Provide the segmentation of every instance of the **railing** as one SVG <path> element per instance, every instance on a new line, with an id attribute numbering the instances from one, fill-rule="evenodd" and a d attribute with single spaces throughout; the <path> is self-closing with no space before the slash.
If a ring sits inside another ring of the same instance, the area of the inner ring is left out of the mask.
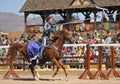
<path id="1" fill-rule="evenodd" d="M 76 65 L 86 64 L 84 63 L 79 63 L 79 61 L 78 60 L 81 59 L 81 58 L 85 60 L 87 58 L 85 56 L 81 57 L 76 55 L 77 56 L 68 56 L 61 58 L 64 59 L 64 61 L 63 59 L 64 64 L 73 66 L 75 65 L 78 66 Z M 23 70 L 25 70 L 25 66 L 29 64 L 25 62 L 27 61 L 24 60 L 24 58 L 16 58 L 16 60 L 20 60 L 23 62 L 21 63 L 16 63 L 18 64 L 14 63 L 15 66 L 22 66 Z M 109 46 L 119 47 L 120 45 L 120 44 L 93 44 L 89 46 L 99 47 L 97 46 L 106 46 L 111 47 Z M 64 47 L 73 47 L 74 46 L 75 47 L 82 46 L 86 47 L 88 45 L 86 44 L 64 44 Z M 7 62 L 4 64 L 0 64 L 0 66 L 7 66 L 8 64 L 8 58 L 0 58 L 0 60 L 3 60 Z M 9 48 L 9 46 L 0 46 L 0 48 Z M 78 59 L 73 61 L 67 61 L 68 59 L 73 60 L 74 59 Z M 50 63 L 46 63 L 46 65 L 53 65 Z M 66 62 L 64 62 L 65 59 Z M 93 57 L 96 58 L 98 57 Z M 95 62 L 95 64 L 96 64 L 96 63 Z"/>
<path id="2" fill-rule="evenodd" d="M 63 57 L 62 59 L 66 60 L 66 62 L 64 61 L 62 62 L 66 65 L 75 66 L 77 66 L 85 63 L 79 63 L 78 59 L 82 59 L 81 58 L 85 59 L 85 58 L 77 56 L 75 57 Z M 23 62 L 19 63 L 21 62 L 15 63 L 14 61 L 14 65 L 16 69 L 19 65 L 23 70 L 23 71 L 26 70 L 26 65 L 30 64 L 28 63 L 23 59 L 25 58 L 17 58 L 14 60 L 21 60 Z M 0 60 L 2 60 L 6 61 L 6 63 L 0 64 L 0 66 L 8 66 L 10 64 L 8 62 L 9 58 L 0 58 Z M 47 62 L 45 65 L 53 66 L 54 65 L 50 62 Z M 69 62 L 68 60 L 69 58 Z M 73 59 L 74 59 L 74 60 L 73 61 Z M 77 59 L 77 60 L 76 61 L 76 59 Z"/>

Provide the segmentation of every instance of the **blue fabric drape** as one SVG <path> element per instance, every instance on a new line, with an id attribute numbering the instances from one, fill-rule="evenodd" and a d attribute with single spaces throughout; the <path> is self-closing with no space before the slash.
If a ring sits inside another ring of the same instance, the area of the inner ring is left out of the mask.
<path id="1" fill-rule="evenodd" d="M 41 49 L 41 47 L 37 41 L 33 41 L 29 43 L 28 46 L 27 51 L 30 58 L 34 58 L 35 56 L 40 55 Z"/>

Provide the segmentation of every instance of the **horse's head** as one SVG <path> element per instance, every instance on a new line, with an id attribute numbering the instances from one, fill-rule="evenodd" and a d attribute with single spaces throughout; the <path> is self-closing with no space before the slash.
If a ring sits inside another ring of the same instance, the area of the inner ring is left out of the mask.
<path id="1" fill-rule="evenodd" d="M 53 40 L 57 40 L 59 38 L 64 38 L 64 40 L 73 41 L 71 42 L 75 41 L 75 40 L 71 31 L 66 30 L 62 30 L 62 31 L 55 33 L 53 37 Z"/>
<path id="2" fill-rule="evenodd" d="M 75 37 L 74 39 L 73 34 L 72 32 L 67 30 L 63 30 L 63 35 L 65 39 L 65 40 L 72 41 L 72 42 L 75 41 Z"/>

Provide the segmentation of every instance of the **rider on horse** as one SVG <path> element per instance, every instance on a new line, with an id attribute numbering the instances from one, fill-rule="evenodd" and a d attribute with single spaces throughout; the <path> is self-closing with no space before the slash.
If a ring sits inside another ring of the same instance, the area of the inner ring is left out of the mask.
<path id="1" fill-rule="evenodd" d="M 49 47 L 50 44 L 47 44 L 47 43 L 49 40 L 51 34 L 55 32 L 56 32 L 55 27 L 53 25 L 53 18 L 51 17 L 49 17 L 45 20 L 47 21 L 44 26 L 44 29 L 42 37 L 42 46 L 40 54 L 40 56 L 41 58 L 45 47 Z"/>
<path id="2" fill-rule="evenodd" d="M 53 18 L 52 17 L 48 17 L 46 21 L 47 21 L 44 26 L 44 32 L 43 30 L 42 40 L 38 40 L 38 38 L 39 37 L 35 36 L 33 41 L 28 44 L 28 48 L 27 51 L 30 57 L 31 62 L 34 66 L 37 65 L 41 65 L 42 66 L 45 62 L 47 59 L 44 58 L 43 60 L 44 55 L 43 57 L 43 52 L 45 48 L 45 47 L 50 48 L 49 45 L 51 44 L 48 45 L 47 43 L 50 37 L 51 33 L 54 33 L 55 32 L 55 28 L 53 26 Z M 38 59 L 39 62 L 37 62 Z"/>

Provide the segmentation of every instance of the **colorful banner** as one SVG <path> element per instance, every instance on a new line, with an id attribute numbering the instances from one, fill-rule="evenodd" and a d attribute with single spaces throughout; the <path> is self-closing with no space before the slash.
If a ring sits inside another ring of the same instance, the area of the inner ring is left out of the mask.
<path id="1" fill-rule="evenodd" d="M 109 30 L 110 28 L 110 23 L 109 22 L 105 22 L 104 25 L 104 30 Z"/>
<path id="2" fill-rule="evenodd" d="M 77 24 L 75 27 L 76 31 L 79 31 L 80 29 L 80 24 Z"/>
<path id="3" fill-rule="evenodd" d="M 115 23 L 111 23 L 110 25 L 110 29 L 115 29 Z"/>

